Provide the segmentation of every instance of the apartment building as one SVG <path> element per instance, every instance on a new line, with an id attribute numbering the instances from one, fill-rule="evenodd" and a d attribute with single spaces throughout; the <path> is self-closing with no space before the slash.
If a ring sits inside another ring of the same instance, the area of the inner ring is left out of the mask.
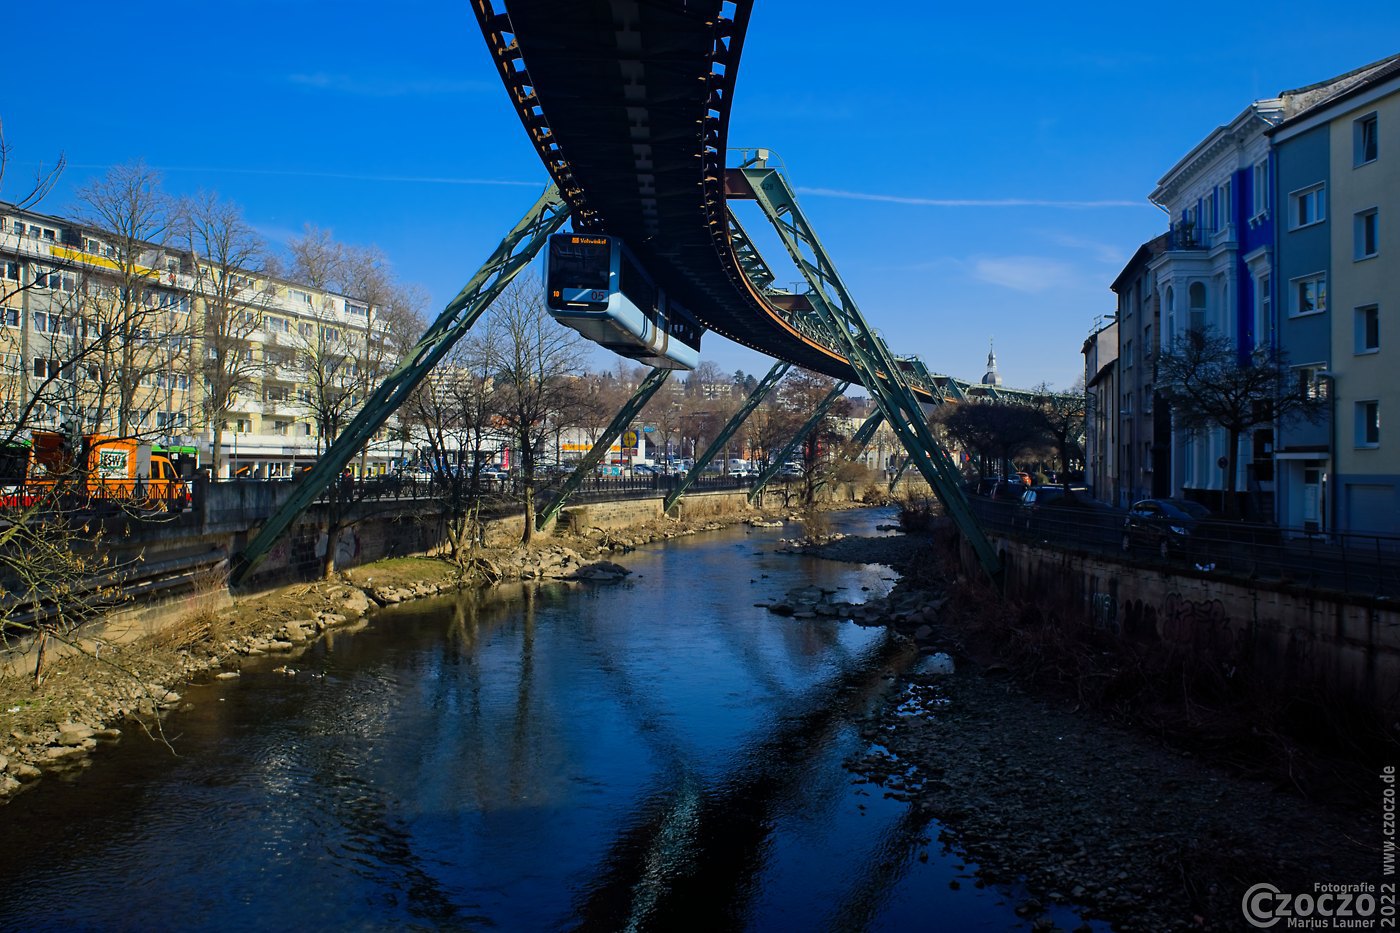
<path id="1" fill-rule="evenodd" d="M 1081 351 L 1084 357 L 1085 411 L 1085 480 L 1093 495 L 1102 501 L 1120 504 L 1122 500 L 1118 466 L 1118 385 L 1119 321 L 1114 318 L 1097 325 L 1085 341 Z"/>
<path id="2" fill-rule="evenodd" d="M 1285 527 L 1359 533 L 1400 533 L 1400 442 L 1385 433 L 1383 415 L 1400 411 L 1400 341 L 1394 338 L 1400 327 L 1391 321 L 1400 310 L 1400 268 L 1394 257 L 1400 236 L 1400 55 L 1364 67 L 1336 80 L 1344 86 L 1270 131 L 1278 171 L 1274 197 L 1285 215 L 1277 230 L 1276 278 L 1280 286 L 1275 307 L 1278 342 L 1295 367 L 1300 388 L 1328 400 L 1329 416 L 1319 423 L 1287 423 L 1279 426 L 1277 519 Z"/>
<path id="3" fill-rule="evenodd" d="M 1300 378 L 1323 371 L 1318 364 L 1328 356 L 1322 325 L 1296 320 L 1324 312 L 1329 284 L 1326 272 L 1316 266 L 1327 195 L 1326 185 L 1301 143 L 1281 164 L 1274 139 L 1279 129 L 1350 94 L 1385 62 L 1252 103 L 1232 120 L 1212 131 L 1160 179 L 1148 199 L 1169 216 L 1164 245 L 1147 265 L 1156 322 L 1150 338 L 1143 327 L 1120 327 L 1120 373 L 1139 367 L 1148 354 L 1167 352 L 1193 334 L 1224 336 L 1244 365 L 1256 348 L 1278 346 L 1303 363 Z M 1187 432 L 1172 419 L 1169 427 L 1157 424 L 1159 405 L 1153 403 L 1152 458 L 1146 451 L 1143 385 L 1122 402 L 1127 426 L 1137 433 L 1120 463 L 1138 475 L 1120 477 L 1124 489 L 1147 488 L 1142 468 L 1152 463 L 1151 491 L 1196 499 L 1213 508 L 1225 509 L 1224 491 L 1232 485 L 1225 467 L 1233 461 L 1244 514 L 1265 519 L 1276 514 L 1277 503 L 1295 494 L 1281 492 L 1276 453 L 1281 425 L 1266 425 L 1241 437 L 1238 451 L 1228 451 L 1224 430 Z M 1313 465 L 1296 470 L 1316 469 L 1316 439 L 1306 432 L 1289 436 L 1292 455 L 1312 455 Z M 1287 279 L 1279 271 L 1280 249 L 1309 270 L 1290 269 Z M 1291 325 L 1287 336 L 1276 333 L 1281 320 Z M 1163 447 L 1170 448 L 1165 463 L 1155 455 Z M 1279 306 L 1298 302 L 1299 313 Z M 1140 314 L 1143 302 L 1128 302 Z M 1290 178 L 1286 190 L 1280 172 Z M 1162 399 L 1161 386 L 1151 398 Z M 1313 231 L 1293 239 L 1293 232 Z"/>
<path id="4" fill-rule="evenodd" d="M 340 295 L 265 276 L 229 274 L 168 245 L 127 240 L 114 233 L 0 202 L 0 427 L 21 433 L 41 428 L 138 436 L 182 453 L 187 463 L 218 464 L 220 476 L 278 477 L 312 463 L 351 416 L 390 362 L 391 350 L 376 308 Z M 380 473 L 404 455 L 390 439 L 399 434 L 390 424 L 354 467 Z M 214 402 L 220 382 L 232 387 L 223 407 Z"/>
<path id="5" fill-rule="evenodd" d="M 1155 363 L 1161 331 L 1161 309 L 1153 266 L 1169 247 L 1169 237 L 1165 233 L 1141 245 L 1110 287 L 1117 297 L 1117 311 L 1113 334 L 1118 343 L 1115 354 L 1117 370 L 1113 397 L 1102 391 L 1095 398 L 1098 419 L 1113 422 L 1100 429 L 1112 437 L 1117 448 L 1112 482 L 1113 496 L 1100 493 L 1100 498 L 1125 507 L 1141 499 L 1171 495 L 1172 442 L 1169 409 L 1162 401 L 1156 383 Z M 1091 379 L 1099 377 L 1086 371 L 1086 387 Z M 1096 334 L 1089 339 L 1099 341 L 1104 339 Z"/>

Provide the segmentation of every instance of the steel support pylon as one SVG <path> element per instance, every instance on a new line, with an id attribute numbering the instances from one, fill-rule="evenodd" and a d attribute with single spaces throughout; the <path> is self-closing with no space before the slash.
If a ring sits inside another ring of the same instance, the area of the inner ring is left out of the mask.
<path id="1" fill-rule="evenodd" d="M 880 336 L 869 326 L 801 209 L 790 186 L 775 168 L 753 165 L 740 169 L 744 182 L 780 236 L 791 257 L 810 287 L 807 297 L 834 345 L 842 349 L 900 440 L 958 528 L 973 547 L 986 573 L 999 583 L 1001 564 L 965 499 L 959 475 L 946 450 L 934 438 L 919 403 L 904 378 L 900 366 Z"/>
<path id="2" fill-rule="evenodd" d="M 760 474 L 748 495 L 748 500 L 751 504 L 756 500 L 765 486 L 782 468 L 808 435 L 843 395 L 850 386 L 850 382 L 840 382 L 819 404 L 813 414 L 801 427 L 776 458 L 770 458 L 769 463 Z"/>
<path id="3" fill-rule="evenodd" d="M 567 500 L 573 495 L 601 461 L 612 445 L 667 380 L 673 370 L 662 368 L 654 368 L 638 387 L 583 458 L 577 468 L 566 480 L 557 497 L 537 517 L 536 528 L 541 531 L 559 512 Z"/>
<path id="4" fill-rule="evenodd" d="M 289 499 L 269 518 L 246 548 L 235 557 L 229 581 L 235 585 L 245 579 L 302 511 L 330 484 L 434 367 L 524 267 L 529 264 L 547 240 L 567 220 L 569 209 L 552 183 L 447 307 L 382 384 L 367 398 L 360 411 L 311 470 L 299 480 Z"/>
<path id="5" fill-rule="evenodd" d="M 780 362 L 773 366 L 735 414 L 684 476 L 675 490 L 668 495 L 664 502 L 664 511 L 669 511 L 685 494 L 706 465 L 726 446 L 729 440 L 790 368 L 790 363 Z"/>
<path id="6" fill-rule="evenodd" d="M 880 426 L 884 421 L 884 414 L 878 409 L 870 415 L 858 430 L 853 439 L 853 457 L 859 455 L 869 443 Z"/>

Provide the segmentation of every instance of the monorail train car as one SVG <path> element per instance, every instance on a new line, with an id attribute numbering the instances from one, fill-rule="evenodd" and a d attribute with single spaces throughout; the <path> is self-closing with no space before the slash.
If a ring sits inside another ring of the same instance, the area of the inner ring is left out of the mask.
<path id="1" fill-rule="evenodd" d="M 698 364 L 702 328 L 686 309 L 670 298 L 651 280 L 619 237 L 570 233 L 550 236 L 545 273 L 547 305 L 553 317 L 589 339 L 621 355 L 654 367 L 690 370 Z"/>

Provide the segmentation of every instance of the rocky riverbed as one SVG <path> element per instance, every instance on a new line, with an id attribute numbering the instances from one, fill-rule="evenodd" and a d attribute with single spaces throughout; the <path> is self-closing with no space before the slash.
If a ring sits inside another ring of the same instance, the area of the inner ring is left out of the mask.
<path id="1" fill-rule="evenodd" d="M 1051 903 L 1069 904 L 1122 930 L 1232 930 L 1245 927 L 1240 898 L 1250 885 L 1268 881 L 1284 892 L 1310 893 L 1318 883 L 1354 884 L 1379 880 L 1379 816 L 1303 800 L 1286 786 L 1239 778 L 1214 764 L 1111 722 L 1103 713 L 1023 690 L 1006 667 L 983 658 L 974 662 L 963 649 L 964 619 L 957 618 L 925 536 L 792 542 L 789 548 L 840 560 L 885 563 L 904 574 L 888 598 L 856 606 L 832 601 L 832 594 L 806 589 L 770 606 L 777 615 L 845 617 L 857 624 L 888 625 L 915 642 L 925 658 L 897 683 L 895 699 L 865 724 L 868 753 L 849 763 L 858 780 L 920 808 L 945 828 L 939 841 L 977 865 L 978 885 L 1007 883 L 1033 892 L 1016 907 L 1032 929 L 1054 929 L 1044 912 Z"/>

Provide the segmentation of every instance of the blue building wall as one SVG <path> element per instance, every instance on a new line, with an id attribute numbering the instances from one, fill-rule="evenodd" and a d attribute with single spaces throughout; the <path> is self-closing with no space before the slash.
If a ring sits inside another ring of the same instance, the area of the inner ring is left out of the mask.
<path id="1" fill-rule="evenodd" d="M 1294 278 L 1330 269 L 1330 231 L 1332 222 L 1330 216 L 1325 221 L 1297 230 L 1290 230 L 1287 221 L 1278 224 L 1274 263 L 1275 298 L 1273 305 L 1278 346 L 1295 365 L 1319 362 L 1327 364 L 1331 361 L 1331 310 L 1302 317 L 1291 317 L 1289 281 Z M 1287 209 L 1288 193 L 1321 182 L 1330 184 L 1329 128 L 1325 124 L 1303 134 L 1282 141 L 1275 147 L 1274 156 L 1277 172 L 1277 197 L 1282 211 Z M 1314 424 L 1298 421 L 1283 427 L 1279 436 L 1279 447 L 1330 445 L 1329 428 L 1325 421 Z"/>

